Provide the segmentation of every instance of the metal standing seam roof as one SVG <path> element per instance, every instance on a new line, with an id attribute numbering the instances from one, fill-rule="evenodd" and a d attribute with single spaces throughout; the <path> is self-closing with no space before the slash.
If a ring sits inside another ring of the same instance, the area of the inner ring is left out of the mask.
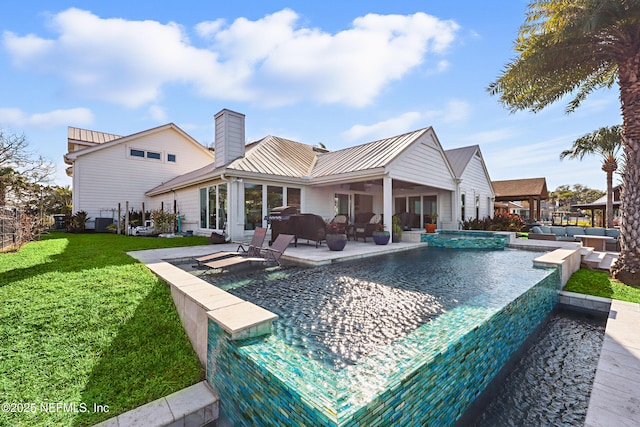
<path id="1" fill-rule="evenodd" d="M 310 175 L 314 178 L 379 168 L 386 166 L 416 140 L 430 129 L 430 127 L 422 129 L 396 136 L 371 142 L 353 147 L 343 149 L 318 155 L 316 162 Z"/>
<path id="2" fill-rule="evenodd" d="M 122 138 L 122 136 L 113 134 L 106 133 L 72 127 L 68 127 L 68 139 L 82 142 L 86 142 L 94 144 L 100 144 L 112 141 L 116 139 Z"/>
<path id="3" fill-rule="evenodd" d="M 317 153 L 311 146 L 279 137 L 269 136 L 247 145 L 244 157 L 234 160 L 228 165 L 216 169 L 213 162 L 206 166 L 179 176 L 145 192 L 149 195 L 159 194 L 174 189 L 197 184 L 216 177 L 223 173 L 231 174 L 235 171 L 260 174 L 265 174 L 284 177 L 299 178 L 307 176 Z"/>
<path id="4" fill-rule="evenodd" d="M 244 157 L 235 160 L 228 165 L 226 169 L 230 170 L 287 177 L 298 178 L 308 175 L 315 158 L 318 153 L 311 146 L 283 138 L 272 136 L 267 136 L 248 147 Z"/>
<path id="5" fill-rule="evenodd" d="M 455 149 L 445 150 L 445 154 L 451 166 L 456 178 L 460 178 L 472 158 L 479 149 L 479 145 L 472 145 L 472 146 L 457 148 Z"/>

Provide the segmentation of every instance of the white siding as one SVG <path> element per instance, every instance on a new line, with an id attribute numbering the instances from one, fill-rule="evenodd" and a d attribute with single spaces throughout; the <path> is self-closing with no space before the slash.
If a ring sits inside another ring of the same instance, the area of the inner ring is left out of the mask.
<path id="1" fill-rule="evenodd" d="M 304 199 L 302 204 L 304 213 L 314 213 L 326 219 L 332 219 L 334 215 L 334 197 L 335 193 L 345 193 L 344 191 L 340 191 L 340 186 L 331 186 L 327 187 L 306 187 L 304 194 Z"/>
<path id="2" fill-rule="evenodd" d="M 144 206 L 147 208 L 149 200 L 144 193 L 152 188 L 177 176 L 210 163 L 213 160 L 172 128 L 165 130 L 79 156 L 75 161 L 74 170 L 74 212 L 81 210 L 87 211 L 92 219 L 99 217 L 112 217 L 112 212 L 117 209 L 119 202 L 124 214 L 125 204 L 128 200 L 130 209 L 141 210 L 143 201 L 148 203 Z M 131 157 L 129 153 L 131 148 L 140 150 L 158 152 L 162 155 L 160 160 Z M 176 154 L 176 162 L 167 162 L 167 154 Z M 171 210 L 173 205 L 173 196 L 168 195 L 171 199 Z"/>
<path id="3" fill-rule="evenodd" d="M 478 195 L 480 210 L 479 215 L 480 219 L 489 216 L 493 217 L 493 206 L 490 206 L 489 199 L 495 197 L 488 177 L 482 164 L 482 159 L 475 154 L 469 162 L 462 175 L 462 181 L 460 185 L 460 191 L 466 195 L 466 201 L 465 216 L 475 218 L 476 214 L 475 200 Z"/>
<path id="4" fill-rule="evenodd" d="M 244 115 L 227 110 L 223 110 L 215 116 L 215 164 L 216 168 L 225 166 L 234 160 L 245 155 L 245 119 Z"/>
<path id="5" fill-rule="evenodd" d="M 442 149 L 431 132 L 424 135 L 389 165 L 387 168 L 392 178 L 448 190 L 455 190 L 455 182 Z"/>

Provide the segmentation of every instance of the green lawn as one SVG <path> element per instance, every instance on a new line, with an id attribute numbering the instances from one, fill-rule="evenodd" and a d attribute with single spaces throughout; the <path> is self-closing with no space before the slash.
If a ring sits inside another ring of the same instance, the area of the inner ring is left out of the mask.
<path id="1" fill-rule="evenodd" d="M 147 270 L 145 266 L 128 256 L 125 251 L 155 248 L 207 244 L 207 238 L 194 237 L 170 239 L 131 237 L 108 234 L 76 234 L 54 233 L 40 241 L 27 244 L 17 253 L 0 254 L 0 403 L 16 404 L 8 409 L 19 412 L 8 412 L 5 404 L 0 412 L 0 426 L 78 426 L 91 425 L 166 395 L 202 380 L 204 373 L 181 325 L 167 285 Z M 45 412 L 46 406 L 57 402 L 77 405 L 78 413 L 49 405 L 50 412 Z M 110 411 L 105 414 L 91 412 L 94 404 L 107 405 Z M 84 412 L 83 403 L 89 411 Z"/>
<path id="2" fill-rule="evenodd" d="M 609 272 L 597 271 L 584 269 L 580 269 L 572 275 L 565 287 L 565 290 L 573 292 L 608 298 L 637 303 L 640 303 L 640 288 L 629 286 L 610 278 Z"/>

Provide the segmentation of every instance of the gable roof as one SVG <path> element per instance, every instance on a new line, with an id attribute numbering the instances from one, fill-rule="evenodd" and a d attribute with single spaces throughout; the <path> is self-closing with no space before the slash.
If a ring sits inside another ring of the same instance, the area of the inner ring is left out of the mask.
<path id="1" fill-rule="evenodd" d="M 446 150 L 444 151 L 447 158 L 448 159 L 456 178 L 460 178 L 464 172 L 468 164 L 476 153 L 480 150 L 478 145 L 471 145 L 473 146 L 462 147 L 454 149 Z"/>
<path id="2" fill-rule="evenodd" d="M 167 124 L 163 125 L 126 136 L 119 137 L 117 135 L 79 129 L 76 130 L 85 132 L 76 132 L 80 135 L 83 135 L 88 138 L 95 137 L 105 137 L 110 140 L 98 144 L 65 154 L 65 160 L 72 160 L 77 158 L 78 156 L 83 155 L 104 149 L 119 144 L 124 143 L 149 135 L 163 131 L 168 129 L 172 129 L 181 135 L 204 153 L 205 153 L 213 158 L 213 154 L 207 148 L 203 146 L 172 122 Z M 116 138 L 107 138 L 107 134 Z"/>
<path id="3" fill-rule="evenodd" d="M 177 177 L 146 192 L 146 194 L 151 196 L 208 181 L 226 173 L 235 176 L 269 175 L 299 180 L 308 175 L 317 153 L 312 146 L 283 138 L 272 136 L 268 136 L 260 140 L 249 144 L 245 148 L 245 156 L 235 160 L 224 167 L 215 168 L 214 163 Z"/>
<path id="4" fill-rule="evenodd" d="M 524 200 L 530 197 L 538 197 L 541 199 L 547 199 L 548 197 L 546 182 L 546 178 L 531 178 L 527 179 L 523 179 L 496 181 L 492 181 L 492 183 L 497 201 L 501 200 L 503 201 Z"/>
<path id="5" fill-rule="evenodd" d="M 400 135 L 375 141 L 352 147 L 339 150 L 318 155 L 310 175 L 314 178 L 363 171 L 373 169 L 382 168 L 386 166 L 410 146 L 414 142 L 432 127 L 428 127 Z"/>
<path id="6" fill-rule="evenodd" d="M 226 169 L 237 171 L 261 174 L 267 174 L 285 177 L 298 178 L 308 175 L 311 168 L 316 157 L 317 153 L 312 146 L 283 138 L 272 136 L 268 136 L 247 147 L 247 150 L 244 157 L 235 160 L 228 165 Z"/>
<path id="7" fill-rule="evenodd" d="M 68 138 L 69 142 L 83 142 L 93 144 L 100 144 L 121 138 L 122 136 L 113 134 L 95 131 L 72 127 L 68 127 Z"/>

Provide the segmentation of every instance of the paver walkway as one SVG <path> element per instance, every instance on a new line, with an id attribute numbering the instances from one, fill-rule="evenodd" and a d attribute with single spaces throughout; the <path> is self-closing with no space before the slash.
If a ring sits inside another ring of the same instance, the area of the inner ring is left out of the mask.
<path id="1" fill-rule="evenodd" d="M 609 427 L 640 426 L 640 334 L 638 330 L 640 323 L 640 304 L 631 303 L 613 300 L 611 306 L 607 323 L 603 345 L 590 398 L 585 427 Z"/>

